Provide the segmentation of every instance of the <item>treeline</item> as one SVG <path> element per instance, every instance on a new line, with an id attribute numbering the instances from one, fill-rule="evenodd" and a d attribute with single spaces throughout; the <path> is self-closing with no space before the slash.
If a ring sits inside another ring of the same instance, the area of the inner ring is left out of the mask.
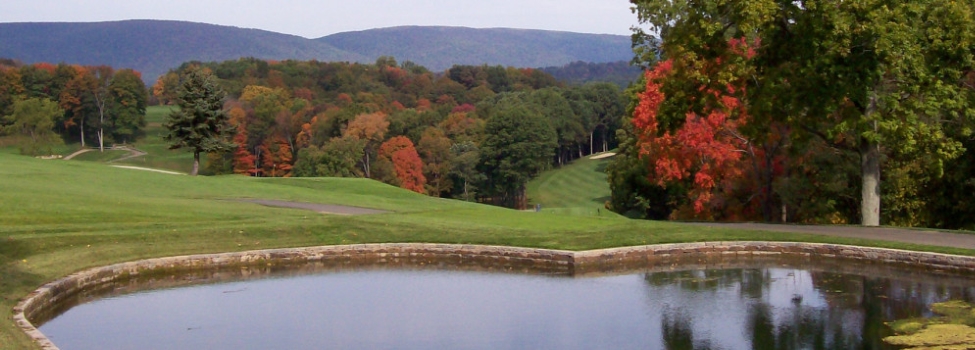
<path id="1" fill-rule="evenodd" d="M 627 61 L 622 61 L 602 63 L 597 63 L 576 61 L 565 65 L 540 68 L 543 72 L 551 75 L 559 81 L 571 84 L 583 84 L 591 82 L 610 82 L 616 84 L 622 88 L 625 88 L 639 79 L 642 73 L 642 69 L 638 66 L 636 66 Z"/>
<path id="2" fill-rule="evenodd" d="M 439 75 L 409 61 L 399 63 L 392 57 L 382 57 L 373 64 L 306 61 L 267 61 L 251 58 L 220 62 L 190 62 L 164 75 L 152 86 L 153 97 L 163 104 L 173 102 L 182 76 L 195 69 L 209 72 L 229 95 L 225 105 L 231 125 L 237 129 L 234 153 L 209 155 L 206 173 L 233 173 L 255 176 L 326 176 L 367 177 L 434 196 L 479 200 L 516 207 L 525 207 L 524 184 L 543 169 L 616 146 L 615 133 L 626 103 L 619 88 L 610 82 L 568 87 L 539 70 L 494 66 L 456 66 Z"/>
<path id="3" fill-rule="evenodd" d="M 0 60 L 0 117 L 0 125 L 11 134 L 21 135 L 27 138 L 21 144 L 22 152 L 34 155 L 50 151 L 50 143 L 66 140 L 77 140 L 83 147 L 94 142 L 100 148 L 113 143 L 130 143 L 143 134 L 148 93 L 139 72 L 129 69 L 117 69 L 107 66 L 87 66 L 41 63 L 27 65 L 13 60 Z M 61 139 L 37 136 L 54 131 Z M 50 117 L 39 118 L 38 109 L 48 110 Z"/>

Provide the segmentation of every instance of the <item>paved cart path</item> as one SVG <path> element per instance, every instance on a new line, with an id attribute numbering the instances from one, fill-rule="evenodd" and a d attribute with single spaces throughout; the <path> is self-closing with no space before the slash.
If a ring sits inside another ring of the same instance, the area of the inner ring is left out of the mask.
<path id="1" fill-rule="evenodd" d="M 363 215 L 387 213 L 387 211 L 357 207 L 334 205 L 300 202 L 272 200 L 254 199 L 243 199 L 242 201 L 266 206 L 299 209 L 309 210 L 326 214 L 349 215 Z"/>
<path id="2" fill-rule="evenodd" d="M 920 229 L 911 229 L 887 227 L 832 226 L 808 225 L 789 225 L 754 223 L 687 223 L 694 225 L 741 229 L 814 234 L 852 238 L 889 241 L 924 245 L 963 248 L 975 250 L 975 234 L 962 234 Z"/>
<path id="3" fill-rule="evenodd" d="M 841 237 L 898 242 L 923 245 L 962 248 L 975 250 L 975 234 L 966 234 L 943 232 L 930 230 L 887 227 L 833 226 L 825 225 L 794 225 L 751 223 L 685 223 L 691 225 L 750 230 L 756 230 L 813 234 Z M 343 215 L 362 215 L 388 213 L 387 211 L 357 207 L 299 202 L 256 199 L 246 199 L 241 201 L 267 206 L 299 209 L 315 211 L 321 213 Z"/>

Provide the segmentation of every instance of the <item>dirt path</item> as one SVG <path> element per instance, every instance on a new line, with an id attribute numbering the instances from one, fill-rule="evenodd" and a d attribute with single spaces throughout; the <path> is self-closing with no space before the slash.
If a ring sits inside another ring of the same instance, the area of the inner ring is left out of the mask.
<path id="1" fill-rule="evenodd" d="M 112 163 L 119 162 L 146 155 L 148 154 L 143 151 L 125 146 L 113 147 L 114 150 L 127 151 L 131 153 L 124 157 L 117 159 L 109 161 L 108 163 Z"/>
<path id="2" fill-rule="evenodd" d="M 910 229 L 886 227 L 827 226 L 801 225 L 788 225 L 753 223 L 687 223 L 691 225 L 740 229 L 815 234 L 852 238 L 889 241 L 925 245 L 962 248 L 969 249 L 975 249 L 975 234 L 961 234 L 918 229 Z"/>
<path id="3" fill-rule="evenodd" d="M 108 163 L 118 162 L 146 155 L 147 153 L 143 151 L 133 148 L 126 146 L 116 146 L 105 148 L 105 150 L 112 151 L 125 151 L 131 153 L 124 157 L 117 159 L 109 161 Z M 93 151 L 98 150 L 94 148 L 84 148 L 62 158 L 64 160 L 70 160 L 75 157 L 82 154 Z"/>
<path id="4" fill-rule="evenodd" d="M 64 160 L 69 160 L 81 154 L 86 153 L 92 151 L 92 149 L 85 148 L 80 150 L 79 150 L 69 155 L 62 158 Z"/>
<path id="5" fill-rule="evenodd" d="M 239 201 L 253 203 L 266 206 L 298 209 L 309 210 L 325 214 L 346 215 L 363 215 L 387 213 L 387 211 L 357 207 L 333 205 L 299 202 L 271 200 L 253 199 L 245 199 Z"/>
<path id="6" fill-rule="evenodd" d="M 149 171 L 167 174 L 176 175 L 187 175 L 179 172 L 150 168 L 140 167 L 135 166 L 115 165 L 111 165 L 112 167 L 119 168 L 137 170 Z"/>
<path id="7" fill-rule="evenodd" d="M 590 156 L 589 159 L 594 160 L 603 159 L 615 156 L 617 154 L 613 152 L 605 152 L 607 153 L 603 153 Z"/>

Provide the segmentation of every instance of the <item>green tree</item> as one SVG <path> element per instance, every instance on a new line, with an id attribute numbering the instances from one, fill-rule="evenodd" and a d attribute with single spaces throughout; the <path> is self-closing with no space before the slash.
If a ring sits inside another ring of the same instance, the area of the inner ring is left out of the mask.
<path id="1" fill-rule="evenodd" d="M 146 124 L 145 115 L 148 97 L 148 92 L 139 73 L 129 68 L 117 71 L 108 88 L 113 105 L 110 121 L 109 135 L 113 141 L 123 143 L 132 141 L 141 135 Z"/>
<path id="2" fill-rule="evenodd" d="M 715 86 L 746 77 L 750 84 L 745 102 L 755 109 L 753 125 L 769 125 L 771 119 L 784 122 L 835 147 L 859 153 L 861 178 L 861 223 L 872 227 L 880 224 L 881 170 L 886 156 L 924 158 L 927 168 L 939 173 L 945 161 L 957 157 L 963 150 L 959 140 L 946 136 L 945 128 L 965 128 L 975 117 L 975 100 L 972 88 L 962 82 L 975 63 L 975 5 L 970 1 L 934 0 L 793 1 L 775 0 L 704 0 L 689 6 L 685 1 L 631 0 L 640 20 L 662 36 L 658 53 L 672 60 L 688 86 Z M 699 95 L 676 109 L 692 110 L 707 99 Z M 707 71 L 703 62 L 722 60 L 721 71 Z M 750 58 L 737 62 L 727 61 L 730 52 Z M 654 58 L 643 49 L 641 59 Z M 965 129 L 962 135 L 971 135 L 971 129 Z M 647 37 L 640 30 L 635 37 Z"/>
<path id="3" fill-rule="evenodd" d="M 471 201 L 476 198 L 477 189 L 477 185 L 484 181 L 485 177 L 477 168 L 480 161 L 480 152 L 476 145 L 470 141 L 463 141 L 452 145 L 450 149 L 452 161 L 450 175 L 454 179 L 453 184 L 461 188 L 452 191 L 454 198 L 459 198 L 467 201 Z"/>
<path id="4" fill-rule="evenodd" d="M 487 188 L 501 204 L 516 208 L 523 208 L 528 204 L 525 192 L 527 182 L 549 166 L 558 146 L 555 130 L 544 116 L 522 105 L 500 107 L 488 121 L 484 131 L 486 135 L 480 150 L 481 154 L 480 168 L 487 178 Z"/>
<path id="5" fill-rule="evenodd" d="M 63 142 L 53 130 L 55 122 L 64 112 L 57 103 L 45 98 L 29 98 L 22 100 L 14 100 L 12 108 L 13 112 L 3 118 L 7 126 L 3 129 L 6 133 L 17 134 L 24 136 L 20 142 L 20 150 L 22 154 L 35 156 L 41 154 L 51 154 L 53 146 Z"/>
<path id="6" fill-rule="evenodd" d="M 164 126 L 170 132 L 163 138 L 171 143 L 169 149 L 178 149 L 185 148 L 194 153 L 194 163 L 191 175 L 198 174 L 201 153 L 224 152 L 232 150 L 237 146 L 229 141 L 236 129 L 229 125 L 227 113 L 223 109 L 223 100 L 225 93 L 216 85 L 212 76 L 200 70 L 189 72 L 177 92 L 177 105 L 181 108 L 172 112 Z"/>

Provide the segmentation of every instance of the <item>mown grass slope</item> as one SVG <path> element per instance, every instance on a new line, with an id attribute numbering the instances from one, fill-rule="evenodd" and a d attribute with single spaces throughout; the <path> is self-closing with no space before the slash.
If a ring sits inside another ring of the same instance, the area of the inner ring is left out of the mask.
<path id="1" fill-rule="evenodd" d="M 544 213 L 548 212 L 571 215 L 592 216 L 621 217 L 613 212 L 605 209 L 605 203 L 610 200 L 611 191 L 607 179 L 605 170 L 610 158 L 596 159 L 581 158 L 563 167 L 547 171 L 531 181 L 527 186 L 529 200 L 531 204 L 540 204 Z"/>
<path id="2" fill-rule="evenodd" d="M 169 143 L 162 139 L 169 132 L 161 126 L 167 119 L 171 111 L 179 107 L 169 106 L 148 106 L 146 113 L 146 119 L 147 125 L 145 129 L 146 135 L 135 142 L 132 146 L 147 153 L 147 155 L 118 162 L 120 164 L 168 170 L 189 173 L 192 169 L 193 158 L 192 153 L 185 150 L 169 150 Z"/>
<path id="3" fill-rule="evenodd" d="M 100 163 L 37 159 L 0 151 L 0 299 L 0 349 L 32 348 L 30 340 L 13 325 L 11 313 L 16 301 L 44 283 L 84 268 L 153 257 L 273 248 L 361 243 L 403 242 L 463 243 L 577 250 L 673 242 L 751 240 L 832 242 L 947 252 L 975 255 L 965 250 L 782 233 L 745 231 L 603 217 L 561 215 L 553 212 L 529 213 L 470 203 L 427 197 L 370 180 L 331 178 L 254 178 L 239 176 L 195 177 L 115 168 Z M 245 197 L 358 206 L 388 210 L 386 214 L 359 216 L 337 216 L 293 209 L 273 208 L 237 201 Z"/>

